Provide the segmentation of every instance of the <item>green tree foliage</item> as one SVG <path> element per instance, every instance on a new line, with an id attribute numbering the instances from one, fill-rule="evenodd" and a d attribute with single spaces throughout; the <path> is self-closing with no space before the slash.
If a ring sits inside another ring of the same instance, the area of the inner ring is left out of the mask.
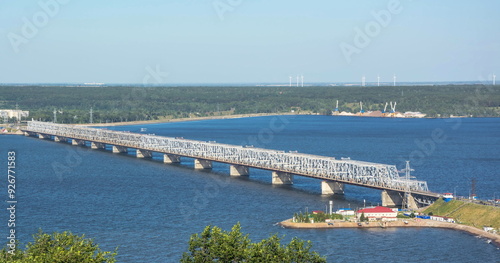
<path id="1" fill-rule="evenodd" d="M 368 221 L 368 219 L 365 215 L 363 211 L 360 217 L 360 221 L 363 222 Z"/>
<path id="2" fill-rule="evenodd" d="M 295 238 L 287 245 L 281 245 L 281 239 L 276 234 L 257 243 L 251 243 L 249 237 L 241 232 L 241 227 L 239 223 L 234 225 L 231 231 L 224 231 L 215 226 L 207 226 L 202 233 L 192 235 L 190 239 L 188 251 L 183 254 L 181 262 L 185 263 L 224 262 L 325 262 L 327 260 L 311 250 L 312 246 L 310 241 L 305 242 L 299 239 Z"/>
<path id="3" fill-rule="evenodd" d="M 339 219 L 341 220 L 345 218 L 342 215 L 333 213 L 334 214 L 318 213 L 305 213 L 299 212 L 301 213 L 296 213 L 294 214 L 295 222 L 302 223 L 310 223 L 312 218 L 315 223 L 324 222 L 328 219 Z"/>
<path id="4" fill-rule="evenodd" d="M 444 86 L 366 87 L 236 87 L 150 87 L 128 86 L 95 87 L 33 86 L 0 86 L 0 109 L 14 109 L 17 103 L 20 109 L 30 111 L 29 119 L 52 121 L 54 108 L 58 110 L 57 120 L 61 123 L 88 123 L 90 116 L 89 111 L 92 106 L 94 123 L 143 120 L 154 120 L 167 116 L 175 118 L 194 116 L 209 116 L 223 114 L 271 113 L 290 112 L 291 109 L 329 115 L 335 106 L 335 101 L 339 99 L 339 111 L 358 112 L 360 100 L 367 110 L 383 110 L 385 103 L 391 101 L 397 101 L 397 111 L 419 111 L 425 113 L 430 117 L 446 117 L 452 115 L 471 115 L 477 117 L 500 117 L 500 86 L 474 85 L 442 85 Z"/>
<path id="5" fill-rule="evenodd" d="M 115 262 L 116 251 L 112 252 L 102 251 L 97 244 L 83 235 L 81 236 L 75 235 L 70 232 L 57 233 L 57 231 L 51 235 L 40 231 L 32 237 L 34 237 L 34 242 L 29 242 L 24 251 L 17 249 L 15 255 L 11 255 L 5 248 L 0 252 L 0 262 L 33 263 L 83 263 L 110 263 Z"/>

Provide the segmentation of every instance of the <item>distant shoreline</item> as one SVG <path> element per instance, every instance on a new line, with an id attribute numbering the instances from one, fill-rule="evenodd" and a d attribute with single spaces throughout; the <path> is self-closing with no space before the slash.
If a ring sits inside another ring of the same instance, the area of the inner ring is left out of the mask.
<path id="1" fill-rule="evenodd" d="M 163 119 L 158 120 L 136 121 L 125 122 L 103 123 L 97 123 L 89 124 L 91 123 L 83 124 L 76 124 L 74 125 L 91 126 L 95 127 L 112 126 L 124 126 L 133 125 L 166 123 L 182 122 L 197 121 L 207 120 L 230 119 L 242 118 L 255 117 L 270 116 L 293 115 L 316 115 L 308 112 L 306 113 L 266 113 L 244 114 L 228 115 L 214 116 L 187 118 Z"/>
<path id="2" fill-rule="evenodd" d="M 500 235 L 487 232 L 483 230 L 474 227 L 461 224 L 442 222 L 425 219 L 411 219 L 388 222 L 370 222 L 364 223 L 360 226 L 355 222 L 334 222 L 332 226 L 327 223 L 294 223 L 289 219 L 278 223 L 285 228 L 302 229 L 326 229 L 349 228 L 403 228 L 408 227 L 413 228 L 417 227 L 440 228 L 445 228 L 463 231 L 475 236 L 488 239 L 496 246 L 500 248 Z M 405 220 L 408 224 L 404 223 Z"/>
<path id="3" fill-rule="evenodd" d="M 321 114 L 309 112 L 287 112 L 285 113 L 262 113 L 240 114 L 229 115 L 211 116 L 188 118 L 180 118 L 164 119 L 154 120 L 134 121 L 122 122 L 100 123 L 86 123 L 68 124 L 72 125 L 98 127 L 139 125 L 144 124 L 144 125 L 153 124 L 167 123 L 184 122 L 196 121 L 211 120 L 228 119 L 245 118 L 255 117 L 274 116 L 278 116 L 317 115 L 321 115 Z M 395 117 L 366 116 L 359 115 L 324 115 L 322 116 L 343 117 L 355 117 L 378 118 L 416 119 L 438 119 L 461 118 L 500 118 L 500 117 L 468 117 L 464 116 L 440 117 L 407 118 Z M 18 131 L 17 131 L 15 132 L 0 133 L 0 135 L 24 135 Z"/>
<path id="4" fill-rule="evenodd" d="M 94 127 L 117 126 L 123 126 L 136 125 L 145 124 L 143 125 L 152 124 L 166 123 L 183 122 L 198 121 L 209 120 L 230 119 L 243 118 L 258 117 L 269 116 L 281 116 L 312 115 L 322 115 L 317 113 L 305 112 L 294 113 L 290 112 L 284 113 L 262 113 L 240 114 L 231 115 L 211 116 L 202 117 L 186 118 L 161 119 L 157 120 L 134 121 L 124 122 L 102 123 L 95 123 L 75 124 L 73 125 L 90 126 Z M 442 117 L 425 117 L 420 119 L 438 119 L 461 118 L 498 118 L 496 117 L 461 117 L 455 116 L 446 118 Z M 354 115 L 350 116 L 344 115 L 323 115 L 321 116 L 344 117 L 355 117 L 378 118 L 394 118 L 392 117 L 382 117 L 364 116 Z M 417 119 L 419 118 L 404 118 L 394 117 L 400 119 Z"/>

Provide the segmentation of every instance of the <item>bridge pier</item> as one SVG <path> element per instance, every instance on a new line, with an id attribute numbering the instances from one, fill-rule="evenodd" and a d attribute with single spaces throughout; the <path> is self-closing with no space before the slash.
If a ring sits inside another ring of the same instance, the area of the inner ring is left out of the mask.
<path id="1" fill-rule="evenodd" d="M 83 146 L 85 145 L 85 141 L 83 140 L 76 139 L 72 139 L 72 145 L 75 146 Z"/>
<path id="2" fill-rule="evenodd" d="M 67 138 L 58 136 L 54 136 L 54 141 L 57 142 L 66 142 L 67 140 Z"/>
<path id="3" fill-rule="evenodd" d="M 181 162 L 180 157 L 181 156 L 170 154 L 164 154 L 164 163 L 172 164 L 173 163 L 179 163 Z"/>
<path id="4" fill-rule="evenodd" d="M 50 135 L 46 135 L 44 134 L 38 133 L 38 138 L 41 139 L 49 139 L 50 137 Z"/>
<path id="5" fill-rule="evenodd" d="M 152 152 L 147 150 L 137 149 L 136 152 L 136 157 L 139 158 L 152 158 Z"/>
<path id="6" fill-rule="evenodd" d="M 346 186 L 342 183 L 329 181 L 322 181 L 321 184 L 322 195 L 328 195 L 337 194 L 344 195 L 344 186 Z"/>
<path id="7" fill-rule="evenodd" d="M 405 197 L 405 193 L 393 191 L 385 190 L 383 191 L 382 192 L 382 206 L 395 207 L 403 207 Z M 406 206 L 410 209 L 418 209 L 419 207 L 413 195 L 409 194 Z"/>
<path id="8" fill-rule="evenodd" d="M 382 206 L 391 207 L 401 207 L 403 204 L 403 194 L 399 192 L 386 190 L 383 190 L 381 194 L 382 204 Z"/>
<path id="9" fill-rule="evenodd" d="M 91 142 L 91 149 L 105 149 L 105 144 L 96 142 Z"/>
<path id="10" fill-rule="evenodd" d="M 249 174 L 249 167 L 245 166 L 237 165 L 230 165 L 230 176 L 248 176 Z"/>
<path id="11" fill-rule="evenodd" d="M 281 185 L 289 185 L 293 184 L 293 174 L 282 172 L 273 171 L 272 174 L 272 184 Z"/>
<path id="12" fill-rule="evenodd" d="M 127 147 L 120 146 L 114 145 L 112 147 L 112 152 L 115 153 L 127 153 L 128 151 Z"/>
<path id="13" fill-rule="evenodd" d="M 419 207 L 414 197 L 412 196 L 414 195 L 409 194 L 408 199 L 408 203 L 407 205 L 409 209 L 415 210 L 419 208 Z"/>
<path id="14" fill-rule="evenodd" d="M 212 161 L 201 159 L 195 159 L 194 162 L 194 169 L 212 169 Z"/>

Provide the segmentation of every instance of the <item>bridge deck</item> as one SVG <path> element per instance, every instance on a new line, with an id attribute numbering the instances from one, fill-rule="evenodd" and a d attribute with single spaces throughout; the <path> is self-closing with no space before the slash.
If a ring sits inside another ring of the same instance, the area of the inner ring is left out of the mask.
<path id="1" fill-rule="evenodd" d="M 161 153 L 225 163 L 293 174 L 303 176 L 377 189 L 404 192 L 410 191 L 416 194 L 437 198 L 440 194 L 429 192 L 426 181 L 410 180 L 398 175 L 398 171 L 394 165 L 383 164 L 352 160 L 340 160 L 330 157 L 241 146 L 191 140 L 180 138 L 175 138 L 116 131 L 79 126 L 30 121 L 25 131 L 29 132 L 62 137 L 144 150 Z"/>

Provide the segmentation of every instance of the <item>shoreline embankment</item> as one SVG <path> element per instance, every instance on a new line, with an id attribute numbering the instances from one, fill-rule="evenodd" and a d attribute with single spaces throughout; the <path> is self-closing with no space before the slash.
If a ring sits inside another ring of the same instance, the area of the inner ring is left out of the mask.
<path id="1" fill-rule="evenodd" d="M 488 239 L 498 247 L 500 247 L 500 235 L 488 232 L 471 226 L 454 223 L 442 222 L 426 219 L 415 219 L 401 220 L 386 222 L 364 222 L 359 225 L 357 222 L 336 221 L 332 223 L 296 223 L 292 222 L 292 218 L 278 223 L 285 228 L 302 229 L 324 229 L 347 228 L 420 228 L 418 227 L 427 228 L 444 228 L 457 230 L 469 233 L 469 234 L 483 238 Z"/>
<path id="2" fill-rule="evenodd" d="M 154 120 L 140 121 L 120 122 L 108 123 L 78 124 L 75 125 L 91 126 L 95 127 L 110 126 L 119 126 L 138 125 L 145 124 L 143 125 L 152 124 L 168 123 L 179 122 L 183 122 L 198 121 L 209 120 L 228 119 L 247 118 L 252 117 L 275 116 L 279 116 L 302 115 L 316 115 L 311 113 L 257 113 L 253 114 L 239 114 L 231 115 L 209 116 L 204 117 L 182 118 L 164 119 Z"/>

